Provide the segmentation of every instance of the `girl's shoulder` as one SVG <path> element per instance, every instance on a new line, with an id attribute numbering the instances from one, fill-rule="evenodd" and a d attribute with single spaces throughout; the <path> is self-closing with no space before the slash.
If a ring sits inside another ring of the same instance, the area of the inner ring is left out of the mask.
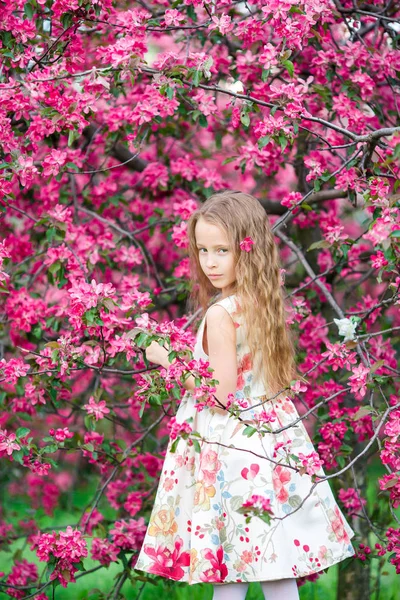
<path id="1" fill-rule="evenodd" d="M 230 315 L 236 326 L 240 325 L 240 306 L 238 298 L 236 294 L 228 296 L 217 301 L 212 304 L 209 308 L 218 305 L 224 307 Z"/>

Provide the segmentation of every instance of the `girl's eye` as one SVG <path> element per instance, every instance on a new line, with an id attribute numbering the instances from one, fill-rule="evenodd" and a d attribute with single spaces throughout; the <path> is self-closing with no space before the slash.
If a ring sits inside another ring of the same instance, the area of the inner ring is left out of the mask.
<path id="1" fill-rule="evenodd" d="M 218 250 L 218 252 L 225 253 L 229 250 L 225 249 L 222 248 Z M 199 251 L 199 253 L 202 253 L 202 250 L 206 251 L 206 249 L 204 248 L 200 248 Z"/>

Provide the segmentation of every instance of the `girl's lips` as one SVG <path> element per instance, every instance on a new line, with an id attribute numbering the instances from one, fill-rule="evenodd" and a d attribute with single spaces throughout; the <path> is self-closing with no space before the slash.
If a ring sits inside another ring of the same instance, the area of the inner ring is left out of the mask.
<path id="1" fill-rule="evenodd" d="M 220 275 L 216 275 L 212 274 L 214 275 L 210 275 L 207 277 L 212 278 L 217 278 L 222 276 Z"/>

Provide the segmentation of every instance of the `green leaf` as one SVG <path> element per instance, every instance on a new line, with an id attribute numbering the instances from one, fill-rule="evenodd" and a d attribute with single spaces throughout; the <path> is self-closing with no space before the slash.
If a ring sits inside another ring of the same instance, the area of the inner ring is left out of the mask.
<path id="1" fill-rule="evenodd" d="M 280 146 L 282 150 L 283 151 L 284 151 L 288 143 L 288 139 L 282 134 L 281 133 L 278 137 L 278 139 Z"/>
<path id="2" fill-rule="evenodd" d="M 317 179 L 316 179 L 314 183 L 314 191 L 316 192 L 320 191 L 321 187 L 321 181 Z"/>
<path id="3" fill-rule="evenodd" d="M 258 145 L 259 149 L 261 149 L 265 147 L 270 141 L 270 136 L 262 136 L 258 141 Z"/>
<path id="4" fill-rule="evenodd" d="M 340 450 L 348 454 L 350 454 L 353 450 L 354 449 L 350 446 L 346 444 L 342 444 Z"/>
<path id="5" fill-rule="evenodd" d="M 57 230 L 53 227 L 50 227 L 50 228 L 46 230 L 46 238 L 48 242 L 51 242 L 56 235 L 57 234 Z M 55 264 L 57 263 L 52 263 Z M 51 266 L 53 266 L 52 264 Z"/>
<path id="6" fill-rule="evenodd" d="M 29 434 L 31 430 L 27 428 L 21 427 L 17 429 L 15 433 L 16 437 L 21 438 L 22 438 Z"/>
<path id="7" fill-rule="evenodd" d="M 83 560 L 81 560 L 78 562 L 73 563 L 74 567 L 79 571 L 86 571 L 86 568 L 84 567 Z"/>
<path id="8" fill-rule="evenodd" d="M 57 451 L 58 451 L 58 445 L 56 444 L 52 444 L 41 448 L 41 453 L 53 453 Z"/>
<path id="9" fill-rule="evenodd" d="M 270 69 L 263 69 L 262 72 L 261 78 L 263 82 L 266 82 L 270 74 Z"/>
<path id="10" fill-rule="evenodd" d="M 399 238 L 400 238 L 400 230 L 395 230 L 390 233 L 390 237 Z"/>
<path id="11" fill-rule="evenodd" d="M 34 8 L 30 3 L 26 3 L 24 6 L 24 14 L 27 18 L 28 20 L 32 20 L 34 13 Z"/>
<path id="12" fill-rule="evenodd" d="M 71 147 L 75 140 L 76 140 L 80 137 L 80 133 L 76 130 L 71 130 L 69 131 L 68 140 L 68 147 Z"/>
<path id="13" fill-rule="evenodd" d="M 196 88 L 199 84 L 201 79 L 201 74 L 199 70 L 195 70 L 193 74 L 192 81 L 193 84 Z"/>
<path id="14" fill-rule="evenodd" d="M 178 438 L 174 440 L 170 448 L 170 452 L 173 453 L 175 453 L 177 448 L 177 446 L 179 442 L 179 438 Z"/>
<path id="15" fill-rule="evenodd" d="M 199 442 L 197 440 L 193 439 L 192 438 L 193 446 L 194 448 L 197 453 L 199 453 L 201 452 L 201 448 Z"/>
<path id="16" fill-rule="evenodd" d="M 69 169 L 76 170 L 74 171 L 79 172 L 80 170 L 78 166 L 75 163 L 69 162 L 64 165 Z"/>
<path id="17" fill-rule="evenodd" d="M 230 163 L 237 159 L 237 156 L 232 156 L 226 159 L 222 162 L 222 165 L 225 165 Z"/>
<path id="18" fill-rule="evenodd" d="M 194 6 L 190 5 L 188 5 L 186 9 L 188 16 L 191 19 L 195 22 L 197 22 L 197 15 L 195 11 Z M 179 5 L 182 2 L 177 2 L 174 7 Z"/>
<path id="19" fill-rule="evenodd" d="M 288 12 L 292 14 L 294 13 L 303 14 L 304 14 L 304 11 L 300 8 L 297 6 L 292 6 Z"/>
<path id="20" fill-rule="evenodd" d="M 290 76 L 291 77 L 293 77 L 294 73 L 294 64 L 289 60 L 283 60 L 282 63 L 283 65 L 286 69 Z"/>
<path id="21" fill-rule="evenodd" d="M 240 116 L 240 120 L 242 124 L 246 127 L 248 127 L 250 124 L 250 117 L 248 113 L 243 111 Z"/>
<path id="22" fill-rule="evenodd" d="M 326 240 L 320 240 L 318 241 L 313 243 L 307 248 L 307 252 L 308 252 L 315 249 L 326 248 L 331 247 L 331 243 Z"/>
<path id="23" fill-rule="evenodd" d="M 151 394 L 149 397 L 149 404 L 152 406 L 160 406 L 162 403 L 159 395 Z"/>
<path id="24" fill-rule="evenodd" d="M 361 406 L 353 416 L 353 420 L 356 421 L 372 413 L 371 408 L 365 406 Z"/>
<path id="25" fill-rule="evenodd" d="M 244 433 L 242 434 L 248 437 L 251 437 L 253 434 L 257 432 L 257 429 L 253 427 L 249 426 L 246 426 L 242 433 Z"/>
<path id="26" fill-rule="evenodd" d="M 200 114 L 198 120 L 200 126 L 204 128 L 208 126 L 208 122 L 206 116 L 204 114 Z"/>
<path id="27" fill-rule="evenodd" d="M 65 30 L 66 29 L 70 27 L 73 21 L 73 14 L 71 13 L 64 13 L 61 17 L 60 21 Z"/>

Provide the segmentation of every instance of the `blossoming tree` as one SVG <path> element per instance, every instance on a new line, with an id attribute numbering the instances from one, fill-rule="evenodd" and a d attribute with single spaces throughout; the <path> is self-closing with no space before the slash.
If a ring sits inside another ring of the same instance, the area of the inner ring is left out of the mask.
<path id="1" fill-rule="evenodd" d="M 197 439 L 189 426 L 179 427 L 173 417 L 188 369 L 198 377 L 199 409 L 212 397 L 213 383 L 207 365 L 188 359 L 198 315 L 184 310 L 188 289 L 186 222 L 195 208 L 214 191 L 229 187 L 255 194 L 268 212 L 282 254 L 289 309 L 288 322 L 298 333 L 298 366 L 308 383 L 294 381 L 287 393 L 297 400 L 301 416 L 311 424 L 319 455 L 297 456 L 297 468 L 314 476 L 322 464 L 356 533 L 357 556 L 339 576 L 338 598 L 367 598 L 389 564 L 400 574 L 400 530 L 397 509 L 400 504 L 400 418 L 398 349 L 399 331 L 399 99 L 400 56 L 397 50 L 400 16 L 399 3 L 388 0 L 224 0 L 214 1 L 10 0 L 0 6 L 1 31 L 0 122 L 1 164 L 0 186 L 1 380 L 0 449 L 3 505 L 0 514 L 0 541 L 3 550 L 22 537 L 43 563 L 43 571 L 18 552 L 10 569 L 1 573 L 0 590 L 10 597 L 44 600 L 55 585 L 73 586 L 78 572 L 85 577 L 85 560 L 90 556 L 100 570 L 117 561 L 122 567 L 111 596 L 117 598 L 126 579 L 136 580 L 130 567 L 143 539 L 145 520 L 152 503 L 168 434 Z M 52 515 L 78 487 L 94 490 L 87 507 L 66 528 L 46 530 L 40 525 L 43 514 Z M 154 339 L 162 339 L 179 362 L 161 371 L 145 361 L 143 348 Z M 270 522 L 270 504 L 256 495 L 241 509 Z M 10 497 L 37 509 L 28 519 L 12 512 Z M 373 579 L 368 569 L 371 557 L 378 559 Z M 239 419 L 241 406 L 232 404 L 232 413 Z M 355 576 L 360 585 L 349 587 L 348 581 Z M 375 503 L 367 502 L 367 493 L 377 496 Z M 269 430 L 268 418 L 259 426 Z"/>

